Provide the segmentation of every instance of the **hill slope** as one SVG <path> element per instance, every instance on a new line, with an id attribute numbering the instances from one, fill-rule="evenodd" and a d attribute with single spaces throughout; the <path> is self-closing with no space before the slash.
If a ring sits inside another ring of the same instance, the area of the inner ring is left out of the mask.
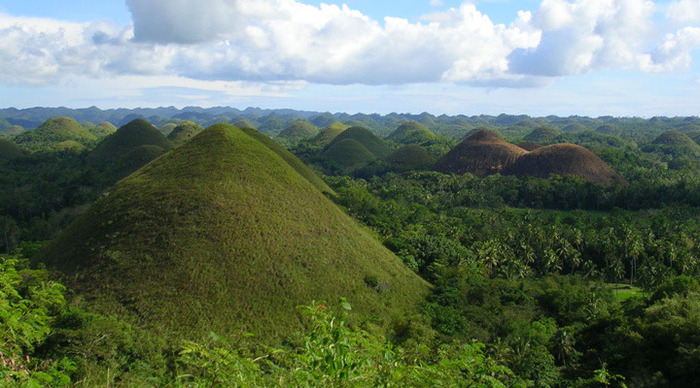
<path id="1" fill-rule="evenodd" d="M 426 149 L 419 145 L 412 144 L 410 145 L 406 145 L 398 149 L 388 156 L 386 161 L 394 168 L 400 171 L 417 170 L 428 169 L 434 164 L 436 160 Z"/>
<path id="2" fill-rule="evenodd" d="M 333 146 L 333 144 L 346 139 L 350 139 L 354 140 L 363 146 L 377 158 L 383 160 L 392 152 L 383 140 L 375 135 L 367 129 L 359 126 L 355 126 L 347 129 L 338 135 L 330 142 L 326 148 L 327 149 Z"/>
<path id="3" fill-rule="evenodd" d="M 203 130 L 203 128 L 199 125 L 190 121 L 183 121 L 183 122 L 174 127 L 174 129 L 168 134 L 167 138 L 176 146 L 183 144 L 190 139 Z"/>
<path id="4" fill-rule="evenodd" d="M 5 161 L 15 159 L 24 156 L 24 151 L 17 145 L 13 142 L 6 139 L 0 138 L 0 161 Z"/>
<path id="5" fill-rule="evenodd" d="M 296 142 L 302 139 L 315 137 L 319 132 L 317 128 L 311 123 L 305 120 L 297 120 L 284 129 L 278 136 L 291 141 Z"/>
<path id="6" fill-rule="evenodd" d="M 143 119 L 135 119 L 126 124 L 121 127 L 113 134 L 104 139 L 88 156 L 88 162 L 95 165 L 106 165 L 118 162 L 130 151 L 142 145 L 152 145 L 157 146 L 165 150 L 171 149 L 172 145 L 166 137 L 154 127 Z"/>
<path id="7" fill-rule="evenodd" d="M 295 332 L 301 325 L 295 306 L 315 300 L 333 301 L 346 296 L 362 318 L 377 324 L 386 324 L 392 315 L 411 310 L 427 290 L 427 285 L 370 235 L 275 153 L 257 140 L 231 125 L 217 124 L 118 183 L 108 196 L 102 198 L 37 256 L 60 275 L 95 310 L 117 314 L 122 318 L 175 337 L 185 336 L 200 337 L 211 331 L 226 334 L 249 331 L 259 335 L 262 342 L 277 341 Z M 376 279 L 383 287 L 377 288 L 365 279 Z"/>
<path id="8" fill-rule="evenodd" d="M 519 147 L 509 143 L 501 139 L 494 133 L 486 129 L 480 129 L 475 131 L 467 138 L 436 162 L 433 168 L 437 172 L 460 174 L 470 173 L 476 176 L 482 177 L 497 173 L 511 164 L 521 156 L 527 153 L 527 151 Z"/>
<path id="9" fill-rule="evenodd" d="M 556 144 L 536 149 L 522 156 L 511 165 L 503 170 L 504 175 L 547 177 L 551 175 L 575 176 L 585 181 L 606 185 L 619 184 L 625 184 L 624 179 L 592 152 L 580 146 L 572 144 Z"/>
<path id="10" fill-rule="evenodd" d="M 313 140 L 317 143 L 324 146 L 328 144 L 337 136 L 344 131 L 350 127 L 337 121 L 336 121 L 323 128 L 316 136 Z"/>
<path id="11" fill-rule="evenodd" d="M 435 138 L 437 136 L 423 124 L 413 121 L 407 121 L 399 126 L 396 130 L 389 135 L 386 140 L 394 141 L 403 144 L 422 144 Z"/>
<path id="12" fill-rule="evenodd" d="M 15 141 L 21 144 L 28 144 L 34 146 L 43 146 L 56 144 L 65 141 L 72 140 L 85 145 L 97 140 L 96 136 L 91 133 L 72 118 L 64 117 L 56 117 L 47 120 L 35 129 L 18 135 Z"/>

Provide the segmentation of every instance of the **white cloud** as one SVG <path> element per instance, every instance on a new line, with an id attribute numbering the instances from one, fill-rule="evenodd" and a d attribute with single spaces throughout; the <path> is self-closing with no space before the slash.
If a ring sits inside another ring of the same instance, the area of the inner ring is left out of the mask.
<path id="1" fill-rule="evenodd" d="M 440 7 L 444 6 L 444 2 L 441 0 L 431 0 L 430 2 L 430 6 L 433 7 Z"/>
<path id="2" fill-rule="evenodd" d="M 98 78 L 137 75 L 180 77 L 205 82 L 221 81 L 280 82 L 298 81 L 323 84 L 394 84 L 444 82 L 468 83 L 477 86 L 514 87 L 534 87 L 550 84 L 551 77 L 584 73 L 604 69 L 629 69 L 654 72 L 688 69 L 692 50 L 698 48 L 697 27 L 681 27 L 660 39 L 653 37 L 655 4 L 648 0 L 543 0 L 537 12 L 521 11 L 511 25 L 495 24 L 469 0 L 459 7 L 423 16 L 418 23 L 399 18 L 386 17 L 381 23 L 347 6 L 328 5 L 312 6 L 292 0 L 126 0 L 133 16 L 133 25 L 119 26 L 107 23 L 75 23 L 0 15 L 0 83 L 7 85 L 41 85 L 58 82 L 69 75 Z M 668 7 L 668 14 L 675 7 L 691 2 L 683 0 Z"/>
<path id="3" fill-rule="evenodd" d="M 682 0 L 670 2 L 666 12 L 666 17 L 677 24 L 694 23 L 700 23 L 700 0 Z"/>
<path id="4" fill-rule="evenodd" d="M 532 21 L 534 27 L 542 31 L 542 39 L 540 45 L 534 50 L 516 50 L 510 57 L 512 71 L 523 74 L 558 76 L 583 73 L 595 70 L 614 68 L 638 68 L 646 49 L 652 27 L 651 18 L 655 10 L 654 2 L 646 0 L 577 0 L 572 2 L 561 0 L 544 0 Z"/>

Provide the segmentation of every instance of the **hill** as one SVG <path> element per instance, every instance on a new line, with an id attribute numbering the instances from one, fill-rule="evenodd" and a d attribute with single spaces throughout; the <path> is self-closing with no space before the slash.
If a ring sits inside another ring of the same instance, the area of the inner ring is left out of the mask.
<path id="1" fill-rule="evenodd" d="M 117 131 L 117 127 L 111 123 L 106 121 L 104 121 L 93 127 L 89 131 L 99 139 L 101 139 L 114 133 Z"/>
<path id="2" fill-rule="evenodd" d="M 255 129 L 251 127 L 243 127 L 239 129 L 248 135 L 254 138 L 274 152 L 283 159 L 302 176 L 321 192 L 334 193 L 332 189 L 317 175 L 307 166 L 293 154 L 270 138 Z"/>
<path id="3" fill-rule="evenodd" d="M 350 300 L 357 315 L 369 326 L 388 324 L 394 314 L 404 314 L 414 308 L 427 290 L 428 285 L 275 153 L 253 137 L 229 124 L 217 124 L 207 129 L 182 146 L 164 155 L 118 183 L 64 232 L 37 255 L 35 261 L 44 263 L 58 275 L 93 309 L 160 332 L 171 337 L 203 338 L 211 331 L 226 335 L 251 331 L 264 343 L 276 342 L 301 329 L 301 322 L 295 306 L 321 300 L 331 303 L 344 296 Z"/>
<path id="4" fill-rule="evenodd" d="M 38 147 L 54 145 L 61 142 L 72 140 L 85 145 L 93 143 L 97 140 L 96 136 L 91 133 L 72 118 L 64 117 L 55 117 L 47 120 L 35 129 L 31 131 L 24 132 L 16 137 L 15 140 L 18 144 L 26 144 L 34 147 Z"/>
<path id="5" fill-rule="evenodd" d="M 321 154 L 325 165 L 331 165 L 341 166 L 346 169 L 352 169 L 360 167 L 377 159 L 377 157 L 364 146 L 354 139 L 348 138 L 332 142 Z"/>
<path id="6" fill-rule="evenodd" d="M 432 168 L 436 171 L 446 173 L 461 174 L 470 173 L 476 176 L 482 177 L 500 172 L 502 170 L 514 162 L 521 156 L 527 153 L 527 151 L 519 147 L 509 143 L 499 138 L 496 134 L 489 130 L 485 129 L 480 129 L 472 132 L 474 133 L 455 147 L 440 159 L 436 163 Z"/>
<path id="7" fill-rule="evenodd" d="M 686 134 L 676 130 L 670 130 L 659 135 L 652 143 L 645 146 L 642 149 L 647 152 L 660 152 L 680 157 L 700 157 L 700 145 L 687 135 Z"/>
<path id="8" fill-rule="evenodd" d="M 426 149 L 419 145 L 412 144 L 401 147 L 388 156 L 386 160 L 393 169 L 400 171 L 421 170 L 430 168 L 436 161 L 436 160 Z"/>
<path id="9" fill-rule="evenodd" d="M 541 126 L 536 128 L 522 139 L 527 142 L 532 142 L 540 144 L 547 144 L 552 142 L 556 137 L 560 135 L 560 132 L 556 129 L 552 127 Z"/>
<path id="10" fill-rule="evenodd" d="M 171 149 L 172 145 L 166 137 L 154 127 L 143 119 L 135 119 L 119 128 L 115 133 L 109 136 L 99 143 L 95 149 L 89 154 L 87 159 L 90 164 L 100 166 L 110 165 L 118 162 L 133 149 L 143 145 L 152 145 L 157 146 L 165 150 Z"/>
<path id="11" fill-rule="evenodd" d="M 324 151 L 324 153 L 336 143 L 346 139 L 351 139 L 359 143 L 371 153 L 375 158 L 383 160 L 392 152 L 391 150 L 383 140 L 375 135 L 367 129 L 359 126 L 355 126 L 347 129 L 335 137 L 328 145 Z"/>
<path id="12" fill-rule="evenodd" d="M 533 176 L 545 178 L 551 175 L 574 176 L 584 181 L 605 185 L 624 184 L 624 179 L 592 152 L 580 146 L 572 144 L 555 144 L 542 147 L 523 155 L 511 165 L 503 170 L 503 175 L 514 175 L 519 177 L 528 176 Z"/>
<path id="13" fill-rule="evenodd" d="M 400 125 L 400 126 L 385 139 L 388 140 L 403 144 L 423 144 L 435 138 L 436 136 L 428 127 L 421 123 L 414 121 L 408 121 Z"/>
<path id="14" fill-rule="evenodd" d="M 337 136 L 344 131 L 350 127 L 348 126 L 336 121 L 323 128 L 316 136 L 314 139 L 315 142 L 323 146 L 328 144 Z"/>
<path id="15" fill-rule="evenodd" d="M 179 124 L 171 131 L 167 137 L 173 144 L 173 145 L 178 146 L 183 144 L 190 139 L 203 130 L 201 126 L 190 121 L 184 121 Z"/>
<path id="16" fill-rule="evenodd" d="M 318 129 L 312 124 L 305 120 L 297 120 L 292 123 L 283 130 L 278 136 L 281 138 L 286 139 L 292 142 L 297 142 L 302 139 L 311 138 L 315 136 L 319 133 Z"/>
<path id="17" fill-rule="evenodd" d="M 18 145 L 11 141 L 6 139 L 0 138 L 0 161 L 6 161 L 18 158 L 24 156 L 24 152 Z"/>

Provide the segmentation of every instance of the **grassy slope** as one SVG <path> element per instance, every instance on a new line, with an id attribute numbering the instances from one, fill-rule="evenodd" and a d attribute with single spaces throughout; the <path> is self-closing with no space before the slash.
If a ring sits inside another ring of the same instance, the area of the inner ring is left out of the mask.
<path id="1" fill-rule="evenodd" d="M 413 144 L 404 146 L 395 151 L 387 158 L 387 162 L 402 169 L 427 168 L 433 165 L 437 160 L 431 155 L 421 146 Z"/>
<path id="2" fill-rule="evenodd" d="M 357 167 L 368 163 L 376 159 L 376 156 L 372 153 L 364 146 L 354 139 L 349 138 L 334 142 L 321 154 L 328 161 L 348 168 Z"/>
<path id="3" fill-rule="evenodd" d="M 239 129 L 249 136 L 257 140 L 271 150 L 283 159 L 301 175 L 305 178 L 315 187 L 322 192 L 333 193 L 335 192 L 320 178 L 300 160 L 293 154 L 270 138 L 251 127 L 243 127 Z"/>
<path id="4" fill-rule="evenodd" d="M 104 139 L 88 156 L 88 161 L 92 164 L 100 165 L 114 163 L 118 161 L 122 158 L 130 151 L 142 145 L 154 145 L 168 151 L 173 146 L 166 137 L 150 124 L 144 120 L 140 119 L 136 119 L 119 128 L 117 132 Z"/>
<path id="5" fill-rule="evenodd" d="M 176 126 L 168 135 L 167 137 L 174 145 L 178 146 L 183 144 L 190 139 L 203 130 L 203 128 L 199 125 L 190 121 L 184 121 Z"/>
<path id="6" fill-rule="evenodd" d="M 422 144 L 435 138 L 437 136 L 427 127 L 419 122 L 409 121 L 402 124 L 385 139 L 404 144 Z"/>
<path id="7" fill-rule="evenodd" d="M 47 120 L 34 130 L 19 135 L 16 140 L 19 143 L 27 143 L 39 146 L 58 143 L 69 140 L 73 140 L 83 144 L 88 144 L 98 139 L 86 129 L 81 126 L 78 122 L 71 118 L 65 117 L 56 117 Z"/>
<path id="8" fill-rule="evenodd" d="M 21 148 L 14 143 L 12 141 L 0 138 L 0 161 L 13 159 L 21 157 L 25 154 L 24 153 Z"/>
<path id="9" fill-rule="evenodd" d="M 323 128 L 314 139 L 315 141 L 324 146 L 328 144 L 337 136 L 344 131 L 350 127 L 339 122 L 335 122 Z"/>
<path id="10" fill-rule="evenodd" d="M 120 182 L 107 197 L 101 199 L 64 233 L 38 255 L 38 260 L 59 271 L 68 285 L 76 289 L 92 307 L 176 335 L 200 337 L 211 331 L 230 333 L 243 329 L 260 335 L 263 342 L 272 342 L 292 333 L 301 326 L 295 306 L 315 300 L 333 301 L 343 295 L 349 299 L 360 316 L 380 324 L 412 308 L 427 290 L 427 285 L 292 168 L 277 154 L 233 126 L 221 123 L 210 128 L 181 147 L 163 156 Z M 389 290 L 381 293 L 365 284 L 365 277 L 375 277 Z"/>
<path id="11" fill-rule="evenodd" d="M 299 120 L 294 122 L 286 128 L 278 135 L 280 138 L 284 138 L 295 141 L 306 138 L 311 138 L 315 136 L 319 133 L 318 129 L 311 123 L 305 120 Z"/>
<path id="12" fill-rule="evenodd" d="M 385 142 L 367 129 L 355 126 L 357 127 L 351 127 L 336 136 L 326 148 L 327 150 L 336 143 L 345 139 L 351 139 L 356 141 L 362 145 L 373 154 L 377 158 L 383 160 L 392 152 Z"/>

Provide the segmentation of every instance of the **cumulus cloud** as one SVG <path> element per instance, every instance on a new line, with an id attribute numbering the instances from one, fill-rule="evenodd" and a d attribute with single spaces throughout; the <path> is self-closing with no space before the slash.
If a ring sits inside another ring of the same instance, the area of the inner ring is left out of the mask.
<path id="1" fill-rule="evenodd" d="M 578 0 L 572 2 L 561 0 L 544 0 L 532 21 L 534 27 L 542 31 L 541 43 L 534 49 L 516 49 L 510 57 L 511 69 L 515 73 L 548 76 L 559 76 L 584 73 L 588 71 L 618 67 L 623 68 L 637 68 L 642 59 L 652 26 L 651 18 L 655 10 L 654 2 L 646 0 Z"/>
<path id="2" fill-rule="evenodd" d="M 69 74 L 93 77 L 140 75 L 174 76 L 206 81 L 288 82 L 295 81 L 329 84 L 396 84 L 442 82 L 468 83 L 477 86 L 516 87 L 534 87 L 548 84 L 552 77 L 615 68 L 649 71 L 672 71 L 689 68 L 692 50 L 698 49 L 697 28 L 684 26 L 659 39 L 653 36 L 655 4 L 648 0 L 543 0 L 537 12 L 521 11 L 511 24 L 496 24 L 468 0 L 458 7 L 425 15 L 416 22 L 390 17 L 377 21 L 345 5 L 307 5 L 294 0 L 126 0 L 133 17 L 133 25 L 119 26 L 107 23 L 73 23 L 44 19 L 19 18 L 0 14 L 0 83 L 41 85 L 57 81 Z M 674 2 L 678 7 L 695 4 L 698 0 Z M 673 4 L 667 9 L 670 16 Z"/>
<path id="3" fill-rule="evenodd" d="M 692 23 L 700 23 L 700 0 L 682 0 L 670 2 L 666 12 L 666 17 L 677 24 Z"/>

